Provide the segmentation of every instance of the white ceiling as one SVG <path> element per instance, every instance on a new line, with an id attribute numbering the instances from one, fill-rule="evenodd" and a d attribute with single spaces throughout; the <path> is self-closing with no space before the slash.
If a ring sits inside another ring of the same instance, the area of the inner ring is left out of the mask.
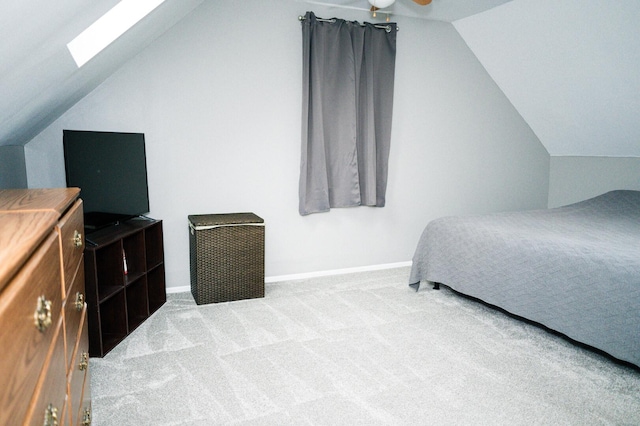
<path id="1" fill-rule="evenodd" d="M 380 13 L 390 12 L 391 16 L 400 16 L 450 22 L 474 15 L 513 0 L 433 0 L 431 4 L 426 6 L 422 6 L 417 4 L 411 0 L 397 0 L 390 7 L 380 10 Z M 366 12 L 370 11 L 371 4 L 366 0 L 296 0 L 303 3 L 310 4 L 318 4 L 326 6 L 359 10 Z"/>
<path id="2" fill-rule="evenodd" d="M 428 6 L 418 6 L 410 0 L 397 0 L 391 9 L 393 15 L 424 19 L 426 25 L 433 20 L 451 22 L 494 80 L 538 136 L 551 155 L 640 156 L 640 57 L 640 1 L 587 2 L 580 0 L 435 0 Z M 34 0 L 26 1 L 0 0 L 0 145 L 20 145 L 25 144 L 104 80 L 120 66 L 205 0 L 168 0 L 141 22 L 82 68 L 78 70 L 65 45 L 85 28 L 113 6 L 119 0 Z M 344 8 L 368 10 L 367 0 L 285 0 Z"/>

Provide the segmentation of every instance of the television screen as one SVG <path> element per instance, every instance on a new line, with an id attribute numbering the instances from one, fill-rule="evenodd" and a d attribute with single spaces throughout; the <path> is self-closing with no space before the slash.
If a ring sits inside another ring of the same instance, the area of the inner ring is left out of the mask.
<path id="1" fill-rule="evenodd" d="M 97 228 L 150 212 L 149 204 L 144 133 L 128 133 L 63 130 L 63 142 L 67 187 L 80 187 L 85 215 L 85 225 L 89 228 Z"/>

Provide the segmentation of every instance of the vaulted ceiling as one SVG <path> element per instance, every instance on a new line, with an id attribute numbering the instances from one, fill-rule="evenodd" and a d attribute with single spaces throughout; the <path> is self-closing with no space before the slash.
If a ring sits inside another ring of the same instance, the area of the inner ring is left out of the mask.
<path id="1" fill-rule="evenodd" d="M 199 5 L 204 0 L 167 0 L 149 15 L 84 66 L 78 69 L 66 46 L 76 36 L 113 7 L 120 0 L 58 0 L 54 1 L 40 0 L 20 1 L 0 0 L 0 145 L 24 145 L 103 81 L 123 64 Z"/>
<path id="2" fill-rule="evenodd" d="M 392 15 L 423 19 L 426 26 L 431 21 L 446 21 L 453 25 L 487 71 L 539 138 L 551 155 L 624 156 L 640 157 L 640 51 L 640 3 L 636 0 L 620 0 L 612 2 L 586 2 L 582 0 L 433 0 L 430 6 L 418 6 L 410 0 L 397 0 L 390 10 Z M 77 68 L 66 47 L 68 42 L 118 2 L 118 0 L 95 0 L 19 1 L 1 0 L 0 6 L 0 145 L 24 145 L 128 60 L 199 5 L 204 0 L 167 0 L 147 17 L 82 68 Z M 281 0 L 311 4 L 316 3 L 343 8 L 368 10 L 368 0 Z"/>

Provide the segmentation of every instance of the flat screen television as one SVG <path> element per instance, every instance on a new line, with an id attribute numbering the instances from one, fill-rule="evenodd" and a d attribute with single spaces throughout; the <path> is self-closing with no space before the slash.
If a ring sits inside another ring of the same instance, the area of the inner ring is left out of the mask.
<path id="1" fill-rule="evenodd" d="M 150 212 L 149 203 L 145 145 L 144 133 L 127 133 L 92 131 L 63 130 L 63 146 L 67 187 L 80 187 L 85 215 L 85 225 L 87 231 L 101 228 Z"/>

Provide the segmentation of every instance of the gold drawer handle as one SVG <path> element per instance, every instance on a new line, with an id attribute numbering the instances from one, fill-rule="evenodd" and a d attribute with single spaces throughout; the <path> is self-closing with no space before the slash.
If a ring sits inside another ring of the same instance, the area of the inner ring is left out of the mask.
<path id="1" fill-rule="evenodd" d="M 37 307 L 34 313 L 34 322 L 36 327 L 40 332 L 44 332 L 51 326 L 52 322 L 52 315 L 51 308 L 52 302 L 46 299 L 45 296 L 40 296 L 37 301 Z"/>
<path id="2" fill-rule="evenodd" d="M 76 230 L 74 230 L 73 242 L 76 248 L 77 247 L 82 247 L 83 243 L 82 236 L 82 234 Z"/>
<path id="3" fill-rule="evenodd" d="M 85 302 L 84 301 L 84 296 L 82 293 L 78 292 L 77 291 L 75 300 L 74 305 L 77 311 L 82 311 Z"/>
<path id="4" fill-rule="evenodd" d="M 58 426 L 58 409 L 55 407 L 50 403 L 46 409 L 45 412 L 43 425 L 46 426 Z"/>
<path id="5" fill-rule="evenodd" d="M 80 371 L 84 371 L 87 370 L 88 366 L 88 355 L 86 352 L 82 352 L 81 356 L 80 357 L 80 361 L 78 365 L 78 367 Z"/>
<path id="6" fill-rule="evenodd" d="M 91 424 L 91 409 L 87 407 L 88 408 L 85 408 L 83 412 L 83 416 L 82 425 L 85 426 L 90 426 Z"/>

